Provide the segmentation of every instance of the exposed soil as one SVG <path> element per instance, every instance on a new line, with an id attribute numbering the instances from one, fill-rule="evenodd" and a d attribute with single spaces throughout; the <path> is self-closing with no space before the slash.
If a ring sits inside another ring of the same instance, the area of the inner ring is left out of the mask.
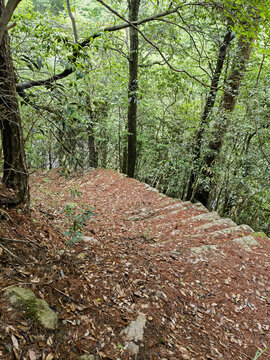
<path id="1" fill-rule="evenodd" d="M 31 178 L 31 218 L 20 209 L 0 210 L 0 321 L 0 359 L 28 359 L 32 360 L 73 359 L 82 354 L 94 354 L 97 359 L 201 360 L 212 359 L 254 359 L 256 351 L 262 351 L 270 345 L 270 240 L 262 234 L 252 234 L 259 245 L 250 247 L 237 244 L 231 240 L 250 234 L 250 230 L 237 228 L 233 231 L 220 231 L 232 228 L 225 223 L 202 226 L 212 221 L 204 216 L 208 211 L 198 204 L 183 203 L 158 193 L 146 185 L 110 170 L 97 170 L 65 177 L 59 169 L 42 174 L 34 173 Z M 56 331 L 43 330 L 37 323 L 12 309 L 4 296 L 4 289 L 12 284 L 31 288 L 37 296 L 44 298 L 59 315 L 59 325 Z M 147 315 L 143 341 L 139 343 L 140 351 L 138 355 L 130 355 L 126 349 L 121 331 L 141 313 Z M 77 240 L 73 246 L 66 244 L 72 237 L 62 235 L 71 229 L 72 225 L 86 237 Z M 76 226 L 85 211 L 92 211 L 84 226 Z M 270 348 L 261 355 L 260 360 L 270 359 Z"/>

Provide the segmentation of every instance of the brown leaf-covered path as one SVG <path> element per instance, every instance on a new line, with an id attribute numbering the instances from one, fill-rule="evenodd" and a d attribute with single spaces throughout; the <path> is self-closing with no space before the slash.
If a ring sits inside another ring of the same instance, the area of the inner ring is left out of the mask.
<path id="1" fill-rule="evenodd" d="M 31 289 L 40 294 L 60 315 L 59 331 L 55 334 L 47 334 L 43 340 L 46 345 L 43 349 L 38 344 L 27 343 L 41 360 L 50 354 L 56 359 L 74 359 L 83 354 L 93 354 L 96 359 L 166 359 L 170 360 L 183 359 L 204 360 L 209 359 L 253 359 L 257 350 L 262 350 L 269 346 L 270 332 L 270 241 L 262 234 L 254 234 L 248 226 L 237 226 L 230 220 L 220 219 L 217 213 L 210 213 L 200 205 L 168 198 L 146 185 L 110 170 L 99 169 L 83 174 L 77 174 L 66 178 L 57 171 L 32 175 L 32 188 L 33 218 L 41 227 L 42 246 L 47 246 L 50 259 L 33 265 L 32 271 L 36 273 L 27 280 Z M 55 236 L 56 229 L 61 234 L 70 229 L 75 218 L 62 211 L 68 204 L 78 216 L 90 207 L 94 214 L 83 228 L 83 240 L 70 247 L 65 246 L 61 236 Z M 143 321 L 140 335 L 129 336 L 122 331 L 140 317 Z M 259 359 L 269 359 L 270 353 L 269 349 Z M 31 337 L 40 336 L 40 328 Z M 44 230 L 45 224 L 49 222 L 48 229 Z M 6 285 L 13 284 L 10 278 Z M 47 340 L 51 335 L 51 346 Z"/>

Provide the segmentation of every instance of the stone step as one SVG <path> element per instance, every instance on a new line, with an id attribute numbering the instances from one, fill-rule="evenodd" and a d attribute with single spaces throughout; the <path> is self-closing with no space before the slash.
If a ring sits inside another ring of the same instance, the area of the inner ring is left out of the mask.
<path id="1" fill-rule="evenodd" d="M 206 232 L 199 232 L 198 234 L 194 233 L 194 235 L 187 235 L 183 234 L 183 231 L 179 230 L 173 230 L 171 233 L 172 236 L 182 235 L 182 233 L 184 237 L 188 236 L 189 237 L 195 238 L 199 238 L 203 237 L 203 235 L 211 236 L 211 238 L 215 238 L 223 234 L 227 234 L 240 233 L 244 231 L 247 232 L 253 233 L 254 231 L 252 228 L 247 225 L 238 225 L 238 226 L 234 223 L 235 224 L 231 227 L 225 229 Z M 209 225 L 210 230 L 213 225 L 211 225 L 215 222 L 204 224 L 207 225 L 207 230 Z M 202 226 L 197 226 L 199 227 L 194 227 L 197 233 L 197 230 Z M 216 224 L 220 224 L 219 220 L 218 219 Z M 225 219 L 220 219 L 223 220 L 227 220 Z M 228 220 L 232 221 L 229 219 L 228 219 Z M 205 230 L 205 229 L 206 228 L 202 229 Z"/>
<path id="2" fill-rule="evenodd" d="M 232 219 L 226 218 L 220 218 L 220 219 L 212 221 L 208 223 L 202 225 L 196 226 L 194 228 L 196 231 L 201 230 L 206 230 L 212 228 L 210 227 L 220 226 L 227 225 L 225 226 L 235 227 L 238 225 L 231 220 Z"/>
<path id="3" fill-rule="evenodd" d="M 246 249 L 250 249 L 253 246 L 260 246 L 259 242 L 251 235 L 247 235 L 249 236 L 245 236 L 233 239 L 232 242 L 240 245 L 246 248 Z"/>
<path id="4" fill-rule="evenodd" d="M 243 225 L 234 226 L 226 229 L 214 231 L 215 232 L 209 233 L 215 237 L 216 237 L 222 234 L 231 234 L 237 232 L 245 231 L 248 232 L 253 233 L 254 231 L 250 226 L 242 224 Z"/>
<path id="5" fill-rule="evenodd" d="M 205 221 L 212 221 L 219 220 L 221 219 L 217 212 L 207 212 L 202 214 L 194 216 L 193 216 L 188 219 L 184 220 L 181 221 L 181 224 L 190 224 L 190 223 L 202 220 Z"/>

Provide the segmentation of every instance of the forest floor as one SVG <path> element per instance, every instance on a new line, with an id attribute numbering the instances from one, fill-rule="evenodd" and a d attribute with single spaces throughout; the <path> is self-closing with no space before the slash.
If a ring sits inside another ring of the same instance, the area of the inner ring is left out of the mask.
<path id="1" fill-rule="evenodd" d="M 93 354 L 96 359 L 201 360 L 214 359 L 253 360 L 258 353 L 268 347 L 270 342 L 270 240 L 263 234 L 255 234 L 247 227 L 237 227 L 228 220 L 224 221 L 198 204 L 193 204 L 170 198 L 158 193 L 148 186 L 110 170 L 99 169 L 66 177 L 58 170 L 52 170 L 42 174 L 34 173 L 31 177 L 31 218 L 20 209 L 0 210 L 0 359 L 31 359 L 29 360 L 77 359 L 79 355 Z M 33 290 L 37 296 L 46 300 L 59 317 L 59 324 L 56 330 L 45 330 L 37 323 L 12 310 L 3 293 L 6 288 L 12 285 L 22 286 Z M 140 316 L 142 320 L 141 333 L 129 338 L 121 332 Z M 62 234 L 68 231 L 73 232 L 82 231 L 83 235 L 73 246 L 65 242 L 71 238 Z M 90 216 L 85 225 L 81 224 L 82 215 L 91 210 Z M 270 348 L 261 355 L 260 360 L 270 359 Z M 134 348 L 139 350 L 138 354 L 130 355 Z"/>

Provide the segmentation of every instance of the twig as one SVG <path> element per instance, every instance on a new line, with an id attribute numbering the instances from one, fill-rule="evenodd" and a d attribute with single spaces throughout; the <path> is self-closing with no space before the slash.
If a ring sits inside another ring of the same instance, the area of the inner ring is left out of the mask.
<path id="1" fill-rule="evenodd" d="M 20 262 L 22 262 L 22 260 L 16 255 L 9 250 L 7 248 L 0 244 L 0 247 L 5 251 L 11 255 L 11 256 L 15 258 Z"/>
<path id="2" fill-rule="evenodd" d="M 5 214 L 3 215 L 7 216 L 8 220 L 9 219 L 12 223 L 13 221 L 8 213 L 8 212 L 3 209 L 0 208 L 0 213 Z"/>
<path id="3" fill-rule="evenodd" d="M 72 296 L 69 296 L 71 295 L 65 293 L 58 289 L 54 287 L 52 288 L 61 294 L 69 298 L 72 298 Z"/>
<path id="4" fill-rule="evenodd" d="M 38 210 L 43 214 L 49 216 L 53 218 L 55 218 L 55 215 L 50 213 L 46 211 L 41 209 L 41 207 L 38 207 Z"/>
<path id="5" fill-rule="evenodd" d="M 1 240 L 4 241 L 9 241 L 21 243 L 27 243 L 27 241 L 25 240 L 20 240 L 16 239 L 6 238 L 0 237 L 0 242 Z"/>
<path id="6" fill-rule="evenodd" d="M 65 293 L 58 289 L 54 287 L 53 288 L 54 290 L 65 296 L 70 299 L 75 303 L 79 303 L 79 301 L 70 295 Z"/>
<path id="7" fill-rule="evenodd" d="M 18 235 L 23 238 L 27 240 L 27 242 L 28 242 L 32 243 L 40 248 L 41 248 L 43 247 L 34 241 L 23 235 L 19 232 L 13 227 L 12 230 L 16 232 L 17 234 Z"/>

